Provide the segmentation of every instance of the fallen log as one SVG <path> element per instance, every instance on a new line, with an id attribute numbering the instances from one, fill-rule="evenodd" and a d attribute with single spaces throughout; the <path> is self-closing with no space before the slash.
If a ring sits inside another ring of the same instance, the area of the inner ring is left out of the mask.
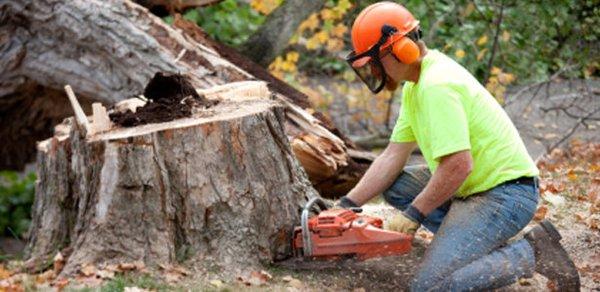
<path id="1" fill-rule="evenodd" d="M 309 197 L 318 196 L 294 156 L 284 130 L 284 107 L 263 90 L 249 90 L 232 94 L 225 86 L 215 90 L 204 90 L 207 98 L 220 101 L 207 109 L 194 108 L 191 116 L 160 123 L 153 123 L 124 128 L 115 125 L 101 133 L 83 133 L 71 117 L 59 126 L 55 136 L 38 144 L 38 179 L 27 253 L 31 268 L 52 257 L 60 250 L 68 250 L 63 275 L 70 275 L 89 265 L 99 266 L 127 262 L 141 262 L 150 267 L 167 264 L 184 263 L 202 268 L 217 267 L 223 271 L 243 271 L 290 255 L 291 230 L 299 221 L 299 211 Z M 92 119 L 92 129 L 97 121 Z"/>

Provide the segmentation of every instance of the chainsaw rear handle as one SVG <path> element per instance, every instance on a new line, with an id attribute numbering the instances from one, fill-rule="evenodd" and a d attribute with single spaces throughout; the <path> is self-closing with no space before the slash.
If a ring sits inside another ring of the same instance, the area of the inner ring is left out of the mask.
<path id="1" fill-rule="evenodd" d="M 310 211 L 314 204 L 316 204 L 323 210 L 329 209 L 328 205 L 322 198 L 318 197 L 314 197 L 308 201 L 303 210 L 301 214 L 301 224 L 303 244 L 303 248 L 304 256 L 312 256 L 312 243 L 308 224 L 309 216 Z M 348 209 L 356 213 L 361 213 L 363 208 L 357 207 L 353 207 Z"/>

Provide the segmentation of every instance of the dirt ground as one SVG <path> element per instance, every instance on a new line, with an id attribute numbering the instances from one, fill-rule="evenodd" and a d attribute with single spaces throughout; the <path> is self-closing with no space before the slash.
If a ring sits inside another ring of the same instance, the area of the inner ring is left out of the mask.
<path id="1" fill-rule="evenodd" d="M 548 219 L 557 227 L 563 238 L 561 242 L 573 260 L 580 273 L 582 291 L 600 291 L 600 144 L 572 141 L 567 150 L 555 150 L 538 164 L 541 171 L 540 198 L 539 206 L 533 221 L 515 239 L 521 238 L 523 233 L 543 219 Z M 260 290 L 279 291 L 390 291 L 407 290 L 411 279 L 433 235 L 421 227 L 416 236 L 412 252 L 406 255 L 369 260 L 360 262 L 351 260 L 333 263 L 329 262 L 306 264 L 298 266 L 293 261 L 275 264 L 266 270 L 274 277 L 261 286 L 252 288 Z M 523 279 L 497 291 L 552 291 L 556 290 L 553 284 L 539 274 L 535 274 L 533 278 Z M 379 198 L 363 207 L 364 213 L 386 218 L 396 211 Z M 247 287 L 240 283 L 230 283 L 230 288 L 236 290 Z M 412 163 L 419 163 L 420 159 L 412 158 Z"/>
<path id="2" fill-rule="evenodd" d="M 325 290 L 336 291 L 361 290 L 370 291 L 389 291 L 406 290 L 417 266 L 432 236 L 429 232 L 421 228 L 415 241 L 413 250 L 409 255 L 394 257 L 390 257 L 359 262 L 351 261 L 335 266 L 327 267 L 317 270 L 296 270 L 283 267 L 276 270 L 276 280 L 279 275 L 290 275 L 303 281 L 309 289 L 317 291 Z M 549 206 L 547 218 L 551 220 L 559 229 L 563 237 L 562 243 L 570 254 L 580 272 L 582 287 L 582 291 L 598 291 L 600 287 L 600 232 L 590 228 L 583 223 L 577 221 L 573 214 L 585 211 L 587 206 L 577 201 L 567 201 L 560 207 Z M 542 276 L 537 274 L 531 279 L 524 279 L 499 291 L 542 291 L 549 290 L 547 280 Z M 383 203 L 370 204 L 366 209 L 366 213 L 378 215 L 384 217 L 394 212 L 393 208 Z M 537 222 L 532 222 L 529 226 L 534 226 Z"/>
<path id="3" fill-rule="evenodd" d="M 337 262 L 317 262 L 301 263 L 291 260 L 266 267 L 264 271 L 273 278 L 257 283 L 244 280 L 225 281 L 218 276 L 196 278 L 192 277 L 177 285 L 182 290 L 194 289 L 218 291 L 239 291 L 243 290 L 256 291 L 401 291 L 408 290 L 410 281 L 433 235 L 422 227 L 418 232 L 411 252 L 406 255 L 359 261 L 349 259 Z M 545 218 L 551 220 L 563 235 L 562 243 L 573 259 L 580 273 L 581 279 L 581 291 L 600 291 L 600 231 L 591 228 L 573 215 L 588 211 L 590 204 L 574 199 L 567 199 L 556 206 L 543 199 L 539 206 L 547 206 Z M 535 274 L 533 278 L 521 280 L 497 291 L 557 291 L 542 275 Z M 365 206 L 364 213 L 383 217 L 389 216 L 396 210 L 379 199 Z M 532 221 L 525 231 L 537 223 Z"/>

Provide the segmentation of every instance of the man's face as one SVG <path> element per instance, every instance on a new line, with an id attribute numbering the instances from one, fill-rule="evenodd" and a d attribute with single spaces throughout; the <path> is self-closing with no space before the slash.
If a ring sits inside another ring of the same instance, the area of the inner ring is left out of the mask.
<path id="1" fill-rule="evenodd" d="M 381 57 L 380 59 L 388 78 L 386 82 L 386 90 L 394 91 L 402 81 L 406 81 L 409 74 L 409 65 L 403 63 L 398 61 L 392 54 L 389 49 L 381 53 Z"/>

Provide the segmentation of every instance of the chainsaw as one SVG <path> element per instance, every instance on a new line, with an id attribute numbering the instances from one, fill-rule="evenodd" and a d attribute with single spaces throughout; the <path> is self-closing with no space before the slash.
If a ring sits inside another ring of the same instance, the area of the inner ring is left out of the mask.
<path id="1" fill-rule="evenodd" d="M 382 229 L 384 223 L 381 218 L 363 215 L 361 208 L 328 210 L 326 204 L 321 198 L 315 197 L 306 204 L 301 214 L 301 226 L 295 227 L 292 245 L 294 255 L 317 259 L 334 259 L 346 257 L 355 257 L 360 260 L 379 257 L 404 254 L 410 252 L 413 236 L 406 234 Z M 309 218 L 310 211 L 316 203 L 323 211 L 314 216 Z"/>

